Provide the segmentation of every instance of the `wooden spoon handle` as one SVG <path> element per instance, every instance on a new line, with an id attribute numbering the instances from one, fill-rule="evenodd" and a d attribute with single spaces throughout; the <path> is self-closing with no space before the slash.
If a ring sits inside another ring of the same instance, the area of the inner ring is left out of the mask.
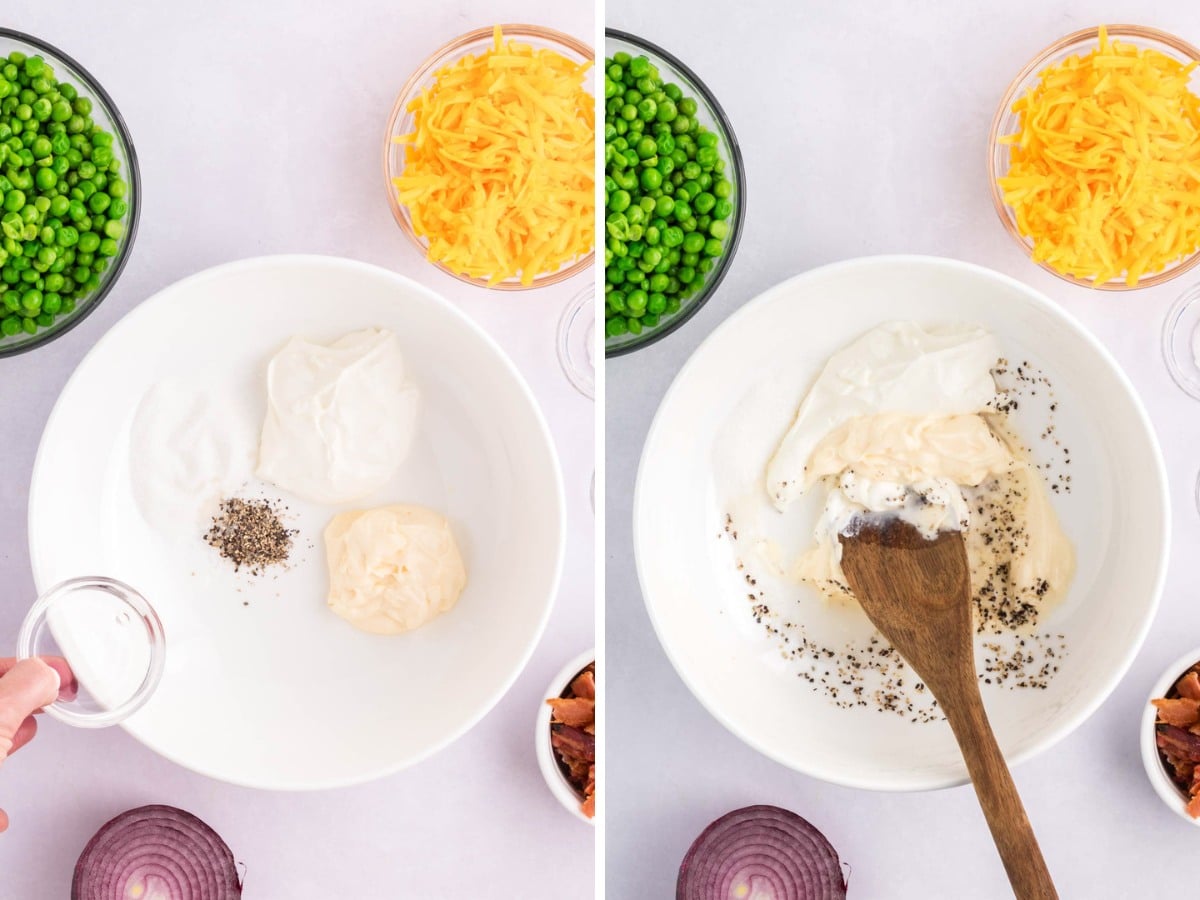
<path id="1" fill-rule="evenodd" d="M 960 693 L 959 702 L 945 709 L 973 782 L 978 798 L 1017 900 L 1057 900 L 1058 895 L 1011 775 L 989 723 L 976 684 L 971 684 L 970 689 Z"/>

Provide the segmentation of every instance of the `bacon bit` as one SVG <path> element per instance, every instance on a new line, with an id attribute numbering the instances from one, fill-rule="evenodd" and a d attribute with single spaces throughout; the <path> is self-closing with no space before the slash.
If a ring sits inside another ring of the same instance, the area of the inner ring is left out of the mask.
<path id="1" fill-rule="evenodd" d="M 594 673 L 589 670 L 584 670 L 572 683 L 570 687 L 571 691 L 575 697 L 584 698 L 594 700 L 596 695 L 595 690 L 595 682 Z M 1197 683 L 1197 689 L 1200 693 L 1200 680 Z"/>
<path id="2" fill-rule="evenodd" d="M 1200 663 L 1196 663 L 1180 678 L 1165 698 L 1152 700 L 1152 704 L 1157 709 L 1156 740 L 1164 766 L 1171 772 L 1176 785 L 1190 797 L 1185 811 L 1193 818 L 1200 818 Z"/>
<path id="3" fill-rule="evenodd" d="M 554 711 L 554 720 L 570 726 L 585 728 L 594 725 L 595 715 L 595 700 L 576 696 L 569 698 L 555 698 L 547 701 L 552 707 Z M 1200 711 L 1193 720 L 1200 721 Z M 1192 724 L 1190 723 L 1176 723 L 1171 724 Z M 1200 704 L 1196 704 L 1199 711 Z"/>
<path id="4" fill-rule="evenodd" d="M 570 783 L 582 799 L 581 809 L 587 817 L 592 818 L 595 812 L 595 665 L 593 662 L 577 676 L 559 698 L 551 698 L 546 701 L 552 708 L 551 725 L 551 744 Z"/>
<path id="5" fill-rule="evenodd" d="M 1155 699 L 1152 704 L 1157 708 L 1159 720 L 1164 723 L 1186 729 L 1200 722 L 1200 701 L 1180 697 L 1175 699 Z"/>
<path id="6" fill-rule="evenodd" d="M 1192 700 L 1200 701 L 1200 674 L 1195 671 L 1189 671 L 1176 685 L 1176 690 L 1180 696 Z"/>

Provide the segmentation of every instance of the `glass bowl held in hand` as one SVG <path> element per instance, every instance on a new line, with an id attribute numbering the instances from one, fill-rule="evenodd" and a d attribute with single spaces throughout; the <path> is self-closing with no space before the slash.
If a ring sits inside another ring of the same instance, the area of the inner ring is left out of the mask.
<path id="1" fill-rule="evenodd" d="M 165 637 L 162 623 L 152 606 L 140 593 L 120 581 L 104 577 L 80 577 L 67 580 L 46 591 L 29 610 L 18 635 L 17 658 L 39 658 L 65 661 L 75 680 L 46 711 L 48 715 L 70 725 L 88 728 L 106 727 L 124 721 L 147 703 L 161 680 L 165 659 Z"/>

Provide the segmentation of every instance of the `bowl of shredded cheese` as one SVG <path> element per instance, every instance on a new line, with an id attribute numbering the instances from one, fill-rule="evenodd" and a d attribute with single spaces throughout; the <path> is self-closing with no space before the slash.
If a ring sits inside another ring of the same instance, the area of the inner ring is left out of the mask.
<path id="1" fill-rule="evenodd" d="M 989 142 L 989 171 L 994 205 L 1007 230 L 1039 266 L 1074 284 L 1104 290 L 1125 290 L 1162 284 L 1200 262 L 1200 49 L 1168 33 L 1137 25 L 1111 25 L 1077 31 L 1053 43 L 1026 65 L 1005 91 L 993 120 Z"/>
<path id="2" fill-rule="evenodd" d="M 389 117 L 384 145 L 383 164 L 389 203 L 398 225 L 434 266 L 463 281 L 491 289 L 520 290 L 550 285 L 571 277 L 593 264 L 595 235 L 595 121 L 592 47 L 571 36 L 535 25 L 507 24 L 470 31 L 439 48 L 415 72 L 401 90 Z"/>

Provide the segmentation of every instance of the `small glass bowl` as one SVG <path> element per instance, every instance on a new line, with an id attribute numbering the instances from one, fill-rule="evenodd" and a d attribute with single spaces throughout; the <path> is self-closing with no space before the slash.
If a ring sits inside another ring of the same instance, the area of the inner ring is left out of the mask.
<path id="1" fill-rule="evenodd" d="M 467 55 L 480 54 L 493 47 L 494 33 L 492 26 L 469 32 L 443 45 L 421 64 L 401 89 L 390 113 L 384 138 L 383 167 L 388 202 L 395 220 L 403 232 L 421 252 L 421 256 L 444 272 L 463 282 L 485 288 L 514 291 L 545 287 L 568 279 L 588 268 L 594 261 L 594 251 L 555 271 L 536 275 L 531 285 L 522 284 L 518 277 L 512 277 L 490 286 L 487 279 L 470 277 L 454 271 L 436 260 L 427 259 L 428 241 L 415 233 L 408 208 L 399 202 L 393 180 L 403 172 L 405 164 L 405 146 L 393 140 L 413 131 L 414 117 L 408 110 L 409 103 L 435 82 L 437 72 Z M 595 58 L 592 48 L 574 37 L 545 27 L 527 24 L 502 24 L 504 40 L 513 39 L 539 49 L 550 49 L 575 62 L 590 62 Z"/>
<path id="2" fill-rule="evenodd" d="M 125 720 L 148 702 L 161 680 L 165 659 L 165 638 L 162 623 L 152 606 L 140 593 L 118 580 L 102 577 L 78 577 L 63 582 L 46 591 L 28 611 L 18 635 L 17 658 L 56 658 L 65 660 L 75 677 L 75 689 L 45 708 L 49 715 L 69 725 L 88 728 L 107 727 Z"/>
<path id="3" fill-rule="evenodd" d="M 662 321 L 658 327 L 643 330 L 639 335 L 629 334 L 605 338 L 605 357 L 609 358 L 626 354 L 650 345 L 679 329 L 702 307 L 719 287 L 737 251 L 745 217 L 745 190 L 746 178 L 740 147 L 727 116 L 713 94 L 692 70 L 666 50 L 640 37 L 614 29 L 606 29 L 605 57 L 609 58 L 621 50 L 633 56 L 645 55 L 658 70 L 664 81 L 678 83 L 686 94 L 697 101 L 696 121 L 718 135 L 720 155 L 726 162 L 725 176 L 733 183 L 734 212 L 724 250 L 706 277 L 701 289 L 684 303 L 678 312 Z"/>
<path id="4" fill-rule="evenodd" d="M 588 399 L 595 399 L 595 355 L 596 351 L 595 284 L 589 284 L 568 304 L 559 321 L 557 339 L 557 348 L 560 365 L 571 384 Z"/>
<path id="5" fill-rule="evenodd" d="M 140 213 L 140 176 L 137 156 L 127 127 L 112 99 L 100 84 L 84 67 L 59 49 L 39 39 L 15 30 L 0 27 L 0 55 L 5 57 L 15 49 L 29 56 L 41 56 L 53 68 L 56 79 L 74 85 L 80 93 L 93 101 L 92 117 L 97 124 L 114 135 L 113 156 L 120 161 L 122 176 L 129 186 L 125 200 L 129 208 L 125 217 L 125 232 L 118 244 L 118 251 L 101 277 L 99 287 L 91 294 L 78 302 L 73 313 L 57 316 L 53 324 L 31 335 L 23 333 L 9 337 L 0 337 L 0 358 L 20 354 L 46 344 L 66 333 L 85 319 L 108 295 L 123 271 L 136 238 Z"/>
<path id="6" fill-rule="evenodd" d="M 1033 241 L 1019 232 L 1013 210 L 1006 204 L 997 180 L 1007 174 L 1010 164 L 1009 145 L 1000 142 L 1001 137 L 1019 132 L 1019 118 L 1012 110 L 1012 104 L 1039 82 L 1041 71 L 1073 55 L 1085 55 L 1098 45 L 1099 27 L 1093 27 L 1068 34 L 1039 53 L 1020 71 L 1004 92 L 991 124 L 988 145 L 989 179 L 994 206 L 1007 231 L 1032 259 Z M 1106 26 L 1109 39 L 1155 50 L 1186 64 L 1200 59 L 1200 49 L 1166 32 L 1143 26 L 1123 24 Z M 1081 279 L 1058 271 L 1045 262 L 1037 262 L 1041 268 L 1070 283 L 1099 290 L 1120 291 L 1148 288 L 1169 281 L 1200 263 L 1200 250 L 1156 273 L 1145 275 L 1131 288 L 1122 275 L 1100 284 L 1091 279 Z M 1192 74 L 1191 87 L 1192 91 L 1200 94 L 1200 69 Z"/>
<path id="7" fill-rule="evenodd" d="M 1200 284 L 1197 284 L 1180 296 L 1171 307 L 1164 321 L 1162 337 L 1162 351 L 1167 370 L 1177 385 L 1186 393 L 1195 399 L 1200 400 Z"/>
<path id="8" fill-rule="evenodd" d="M 569 782 L 553 748 L 551 740 L 551 718 L 552 710 L 546 699 L 560 697 L 573 681 L 587 666 L 595 662 L 595 651 L 591 648 L 569 661 L 556 676 L 548 687 L 539 707 L 535 723 L 535 750 L 540 770 L 549 789 L 562 806 L 583 822 L 594 825 L 594 820 L 583 813 L 581 806 L 584 799 Z"/>

